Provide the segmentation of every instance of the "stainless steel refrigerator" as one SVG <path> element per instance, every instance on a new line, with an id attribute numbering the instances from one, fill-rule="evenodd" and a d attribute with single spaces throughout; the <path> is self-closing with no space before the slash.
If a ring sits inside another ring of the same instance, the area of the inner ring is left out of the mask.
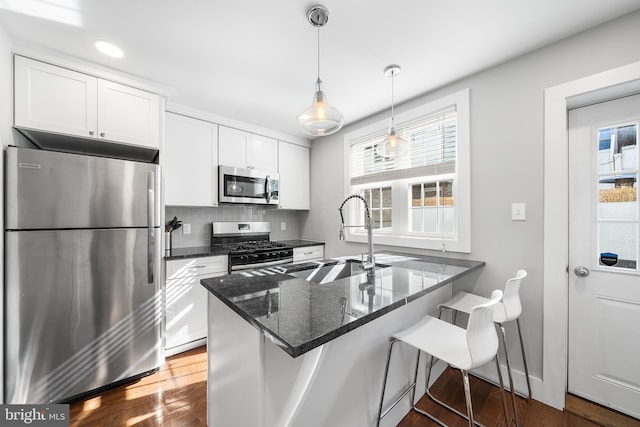
<path id="1" fill-rule="evenodd" d="M 159 172 L 156 164 L 12 147 L 7 147 L 5 159 L 5 404 L 65 402 L 82 395 L 147 374 L 162 364 L 162 296 L 160 260 Z"/>

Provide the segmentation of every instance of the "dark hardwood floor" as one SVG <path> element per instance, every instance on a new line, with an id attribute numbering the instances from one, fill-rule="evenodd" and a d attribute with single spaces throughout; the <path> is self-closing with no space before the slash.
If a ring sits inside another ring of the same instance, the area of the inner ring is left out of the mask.
<path id="1" fill-rule="evenodd" d="M 157 372 L 136 382 L 109 390 L 98 396 L 75 402 L 70 405 L 70 426 L 134 426 L 138 427 L 155 426 L 187 427 L 206 426 L 206 381 L 207 363 L 205 346 L 168 358 L 164 366 Z M 573 412 L 559 411 L 534 400 L 516 399 L 522 427 L 587 427 L 612 426 L 640 427 L 640 422 L 584 401 L 577 403 L 573 402 L 571 406 L 581 408 Z M 484 381 L 471 377 L 472 399 L 476 418 L 489 427 L 506 427 L 498 388 Z M 460 410 L 465 411 L 461 377 L 458 371 L 448 368 L 432 389 L 435 395 Z M 417 406 L 428 410 L 452 427 L 467 427 L 467 421 L 433 404 L 423 397 Z M 412 410 L 400 423 L 401 427 L 429 427 L 438 425 Z M 595 418 L 589 415 L 591 406 L 599 407 L 600 418 Z M 508 405 L 510 405 L 509 395 L 505 395 Z"/>

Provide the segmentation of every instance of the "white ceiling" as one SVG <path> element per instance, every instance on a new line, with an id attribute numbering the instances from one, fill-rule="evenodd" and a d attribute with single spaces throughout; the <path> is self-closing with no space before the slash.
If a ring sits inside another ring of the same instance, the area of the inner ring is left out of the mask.
<path id="1" fill-rule="evenodd" d="M 0 23 L 17 43 L 76 57 L 144 78 L 171 89 L 170 102 L 296 136 L 304 136 L 297 125 L 296 116 L 311 104 L 316 76 L 317 32 L 307 21 L 306 11 L 317 2 L 286 0 L 89 0 L 0 0 Z M 395 80 L 396 104 L 451 82 L 640 8 L 639 0 L 464 0 L 435 2 L 424 0 L 321 0 L 330 12 L 329 23 L 321 29 L 321 79 L 329 102 L 342 111 L 348 124 L 390 107 L 390 80 L 383 76 L 383 68 L 390 63 L 401 64 L 403 71 Z M 92 44 L 95 39 L 104 39 L 119 45 L 125 52 L 125 58 L 111 59 L 97 52 Z"/>

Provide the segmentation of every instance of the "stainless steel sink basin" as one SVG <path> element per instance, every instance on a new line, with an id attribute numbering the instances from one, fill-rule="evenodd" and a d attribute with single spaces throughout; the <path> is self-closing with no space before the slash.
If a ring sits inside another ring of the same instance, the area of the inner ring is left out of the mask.
<path id="1" fill-rule="evenodd" d="M 352 260 L 346 260 L 348 261 L 329 265 L 325 265 L 320 267 L 307 269 L 299 271 L 288 272 L 287 274 L 300 278 L 302 278 L 310 282 L 319 284 L 326 283 L 345 278 L 360 275 L 366 275 L 367 271 L 362 268 L 362 264 L 360 261 Z M 388 267 L 388 265 L 380 264 L 376 264 L 375 270 Z"/>

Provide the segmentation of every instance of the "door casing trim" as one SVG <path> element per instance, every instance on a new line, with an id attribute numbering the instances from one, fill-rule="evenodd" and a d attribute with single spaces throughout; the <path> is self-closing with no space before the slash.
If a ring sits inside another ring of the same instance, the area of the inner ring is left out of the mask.
<path id="1" fill-rule="evenodd" d="M 543 368 L 542 395 L 537 395 L 536 399 L 558 409 L 563 409 L 567 387 L 568 309 L 568 151 L 568 108 L 578 107 L 575 100 L 588 95 L 589 103 L 598 98 L 605 100 L 619 95 L 621 84 L 626 92 L 640 91 L 640 61 L 631 64 L 544 89 L 544 169 L 543 260 Z"/>

